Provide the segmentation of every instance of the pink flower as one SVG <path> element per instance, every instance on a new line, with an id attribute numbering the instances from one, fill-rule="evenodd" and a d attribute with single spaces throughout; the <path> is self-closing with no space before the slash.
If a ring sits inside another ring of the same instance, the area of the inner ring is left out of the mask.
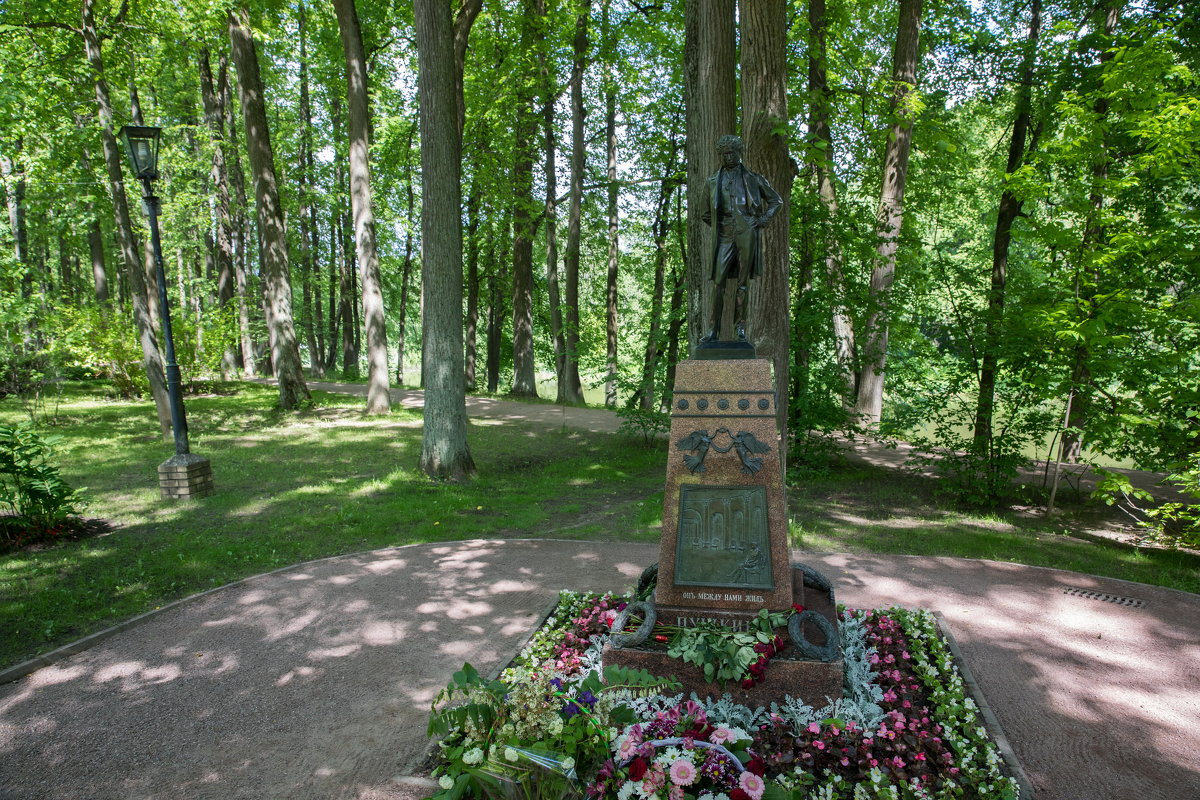
<path id="1" fill-rule="evenodd" d="M 812 722 L 807 726 L 807 730 L 811 733 L 816 734 L 820 734 L 820 726 L 817 722 Z"/>
<path id="2" fill-rule="evenodd" d="M 723 744 L 729 742 L 734 741 L 735 737 L 731 730 L 723 726 L 719 726 L 709 735 L 709 741 L 714 744 Z"/>
<path id="3" fill-rule="evenodd" d="M 765 790 L 765 783 L 762 778 L 749 771 L 743 771 L 739 778 L 739 787 L 753 800 L 760 800 Z"/>
<path id="4" fill-rule="evenodd" d="M 668 789 L 668 800 L 685 800 L 686 796 L 682 787 L 675 785 L 671 785 Z"/>
<path id="5" fill-rule="evenodd" d="M 697 776 L 697 771 L 693 763 L 686 759 L 680 758 L 672 763 L 669 770 L 670 777 L 673 783 L 678 786 L 687 786 L 692 784 L 695 780 Z"/>

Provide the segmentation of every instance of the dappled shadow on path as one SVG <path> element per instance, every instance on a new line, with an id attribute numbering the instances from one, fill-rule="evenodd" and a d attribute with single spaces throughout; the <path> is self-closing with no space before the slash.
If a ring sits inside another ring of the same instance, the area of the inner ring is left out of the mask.
<path id="1" fill-rule="evenodd" d="M 1200 596 L 1073 573 L 1003 563 L 944 558 L 804 555 L 805 560 L 825 567 L 840 586 L 839 601 L 865 607 L 892 604 L 940 610 L 1036 788 L 1038 799 L 1157 798 L 1164 800 L 1200 796 L 1200 733 L 1194 725 L 1200 714 L 1194 679 L 1200 664 Z M 1133 608 L 1064 593 L 1069 588 L 1090 590 L 1144 601 L 1144 608 Z"/>
<path id="2" fill-rule="evenodd" d="M 124 798 L 354 797 L 362 787 L 383 783 L 423 750 L 428 704 L 465 660 L 485 672 L 513 653 L 560 588 L 622 589 L 634 582 L 644 564 L 614 559 L 582 543 L 472 542 L 393 549 L 317 562 L 247 581 L 167 612 L 94 648 L 0 690 L 0 796 L 7 798 L 59 797 Z"/>
<path id="3" fill-rule="evenodd" d="M 87 651 L 0 689 L 0 792 L 4 798 L 348 798 L 392 796 L 380 787 L 422 751 L 429 703 L 465 660 L 485 674 L 514 652 L 559 589 L 625 590 L 658 554 L 656 544 L 542 541 L 433 543 L 318 561 L 243 582 L 176 607 Z M 795 554 L 836 581 L 841 602 L 862 608 L 894 603 L 940 611 L 1037 788 L 1038 799 L 1177 798 L 1200 796 L 1200 735 L 1194 677 L 1200 667 L 1200 596 L 1060 571 L 950 558 Z M 1064 593 L 1069 587 L 1140 599 L 1145 607 L 1129 608 Z"/>

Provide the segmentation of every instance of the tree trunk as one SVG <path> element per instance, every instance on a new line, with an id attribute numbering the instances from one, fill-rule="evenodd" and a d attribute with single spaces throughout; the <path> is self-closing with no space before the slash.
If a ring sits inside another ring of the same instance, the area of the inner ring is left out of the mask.
<path id="1" fill-rule="evenodd" d="M 585 114 L 583 91 L 583 77 L 588 46 L 588 18 L 590 11 L 590 0 L 580 0 L 576 19 L 570 87 L 572 119 L 572 150 L 570 162 L 570 182 L 568 216 L 568 233 L 564 264 L 564 373 L 559 389 L 559 401 L 571 404 L 582 404 L 584 400 L 578 366 L 580 339 L 579 279 L 581 244 L 581 221 L 584 171 L 586 167 L 586 148 L 584 132 Z"/>
<path id="2" fill-rule="evenodd" d="M 452 28 L 449 5 L 441 0 L 415 0 L 414 9 L 418 55 L 418 90 L 420 111 L 423 201 L 422 214 L 423 282 L 426 287 L 425 330 L 426 380 L 421 470 L 432 477 L 455 480 L 471 476 L 476 471 L 468 448 L 463 370 L 461 198 L 460 157 L 461 140 L 457 130 Z"/>
<path id="3" fill-rule="evenodd" d="M 840 238 L 835 231 L 838 212 L 838 201 L 834 175 L 834 147 L 830 120 L 832 95 L 827 78 L 827 35 L 828 25 L 825 0 L 809 0 L 810 39 L 809 52 L 809 92 L 811 100 L 809 131 L 812 142 L 812 166 L 817 185 L 817 193 L 824 210 L 819 241 L 825 267 L 825 276 L 833 301 L 831 312 L 835 357 L 842 383 L 842 403 L 847 412 L 852 411 L 856 390 L 856 347 L 853 323 L 845 303 L 846 284 Z"/>
<path id="4" fill-rule="evenodd" d="M 876 225 L 876 251 L 873 259 L 868 301 L 869 308 L 860 355 L 862 363 L 859 376 L 855 412 L 864 424 L 877 425 L 881 418 L 887 355 L 890 289 L 894 279 L 898 241 L 903 219 L 903 201 L 913 125 L 913 113 L 909 99 L 915 88 L 918 59 L 921 0 L 901 0 L 898 26 L 893 59 L 893 94 L 890 109 L 895 122 L 891 126 L 885 151 L 883 179 Z"/>
<path id="5" fill-rule="evenodd" d="M 750 166 L 765 177 L 783 200 L 781 209 L 761 233 L 761 274 L 752 284 L 749 301 L 750 334 L 758 356 L 773 362 L 777 401 L 777 422 L 781 437 L 779 453 L 782 464 L 786 466 L 786 448 L 788 440 L 788 393 L 790 365 L 790 200 L 795 171 L 789 156 L 786 137 L 776 131 L 787 129 L 787 14 L 785 0 L 740 0 L 742 75 L 743 135 Z"/>
<path id="6" fill-rule="evenodd" d="M 338 242 L 339 258 L 339 278 L 338 283 L 339 311 L 342 339 L 342 372 L 348 379 L 356 379 L 359 374 L 359 352 L 357 348 L 356 322 L 352 300 L 354 296 L 354 256 L 346 231 L 346 216 L 340 199 L 349 195 L 343 159 L 335 157 L 334 174 L 334 183 L 337 188 L 337 205 L 331 224 L 331 236 Z M 341 140 L 342 117 L 340 100 L 335 96 L 331 101 L 331 113 L 335 141 Z"/>
<path id="7" fill-rule="evenodd" d="M 546 260 L 545 269 L 551 333 L 555 359 L 555 371 L 558 403 L 564 402 L 563 388 L 565 384 L 565 347 L 558 265 L 557 228 L 557 204 L 556 122 L 555 107 L 559 94 L 554 61 L 542 46 L 539 50 L 539 61 L 542 79 L 542 109 L 545 153 L 544 180 L 546 191 L 545 213 L 546 235 Z M 546 0 L 537 0 L 536 6 L 538 15 L 544 18 L 546 13 Z"/>
<path id="8" fill-rule="evenodd" d="M 465 101 L 463 89 L 464 81 L 465 60 L 470 31 L 483 6 L 483 0 L 462 0 L 454 17 L 453 32 L 454 71 L 456 111 L 456 127 L 461 143 L 465 122 Z"/>
<path id="9" fill-rule="evenodd" d="M 994 231 L 992 252 L 993 258 L 978 388 L 978 394 L 973 436 L 973 448 L 980 454 L 990 454 L 995 402 L 995 391 L 999 365 L 999 349 L 1005 302 L 1007 267 L 1013 223 L 1021 211 L 1022 203 L 1006 182 L 1000 198 Z M 1024 163 L 1026 155 L 1026 141 L 1031 122 L 1031 96 L 1041 19 L 1041 0 L 1032 0 L 1030 22 L 1015 101 L 1015 116 L 1006 165 L 1006 178 L 1016 172 Z"/>
<path id="10" fill-rule="evenodd" d="M 310 373 L 315 376 L 322 375 L 324 362 L 318 344 L 318 327 L 316 309 L 320 308 L 319 295 L 319 268 L 313 178 L 315 169 L 312 139 L 312 115 L 310 95 L 309 64 L 306 5 L 302 0 L 297 5 L 297 32 L 299 40 L 299 97 L 298 110 L 300 121 L 299 161 L 297 173 L 300 234 L 299 238 L 300 270 L 302 285 L 302 304 L 301 323 L 307 344 Z M 314 294 L 318 299 L 314 305 Z"/>
<path id="11" fill-rule="evenodd" d="M 537 397 L 533 345 L 533 281 L 532 250 L 535 227 L 532 211 L 535 203 L 533 196 L 533 163 L 532 150 L 536 127 L 536 121 L 531 108 L 533 100 L 531 91 L 523 86 L 518 90 L 515 106 L 515 162 L 513 176 L 514 201 L 513 220 L 514 241 L 513 246 L 513 379 L 512 394 L 519 397 Z M 522 49 L 527 50 L 532 46 L 534 21 L 532 0 L 525 0 L 521 37 Z"/>
<path id="12" fill-rule="evenodd" d="M 122 161 L 113 130 L 113 115 L 107 83 L 105 79 L 101 47 L 94 16 L 94 0 L 82 0 L 82 32 L 87 58 L 92 69 L 105 164 L 107 169 L 115 219 L 115 225 L 122 258 L 130 284 L 134 320 L 138 333 L 143 356 L 142 363 L 148 379 L 155 404 L 161 433 L 164 439 L 171 438 L 171 419 L 162 360 L 153 323 L 150 314 L 142 264 L 134 237 L 122 176 Z"/>
<path id="13" fill-rule="evenodd" d="M 246 132 L 247 148 L 254 179 L 258 225 L 261 241 L 260 263 L 267 297 L 267 320 L 273 368 L 278 381 L 280 406 L 286 410 L 294 409 L 310 396 L 303 375 L 293 322 L 286 233 L 278 189 L 256 50 L 251 33 L 248 13 L 245 7 L 229 11 L 228 22 L 233 56 L 239 74 L 239 90 Z"/>
<path id="14" fill-rule="evenodd" d="M 651 299 L 650 321 L 644 356 L 642 378 L 637 398 L 637 405 L 643 410 L 650 411 L 653 407 L 657 394 L 655 383 L 661 349 L 662 324 L 668 244 L 667 239 L 670 232 L 670 201 L 679 181 L 673 177 L 677 167 L 678 142 L 673 137 L 669 143 L 669 148 L 664 170 L 664 175 L 652 225 L 654 249 L 654 280 Z"/>
<path id="15" fill-rule="evenodd" d="M 214 86 L 208 48 L 201 48 L 199 55 L 199 75 L 205 119 L 211 133 L 213 150 L 210 177 L 215 200 L 215 212 L 216 220 L 212 252 L 217 272 L 217 302 L 222 310 L 227 309 L 234 298 L 235 286 L 232 241 L 232 223 L 229 188 L 225 154 L 225 111 L 221 104 L 222 98 Z M 222 378 L 229 381 L 237 372 L 236 354 L 232 342 L 228 342 L 224 348 L 220 367 Z M 223 73 L 227 69 L 223 62 L 220 66 Z M 221 74 L 222 81 L 227 79 L 226 75 Z"/>
<path id="16" fill-rule="evenodd" d="M 1089 213 L 1083 234 L 1081 257 L 1087 262 L 1092 262 L 1103 247 L 1107 237 L 1102 217 L 1106 200 L 1104 185 L 1107 181 L 1112 157 L 1110 152 L 1106 121 L 1109 105 L 1107 98 L 1102 96 L 1095 100 L 1093 107 L 1100 133 L 1100 146 L 1092 164 L 1091 188 L 1089 192 Z M 1078 463 L 1081 459 L 1093 405 L 1091 350 L 1085 339 L 1076 345 L 1071 375 L 1071 390 L 1073 394 L 1067 428 L 1062 437 L 1062 458 L 1070 463 Z M 1107 0 L 1097 11 L 1096 16 L 1103 30 L 1103 38 L 1097 42 L 1098 60 L 1102 66 L 1114 56 L 1110 46 L 1124 0 Z M 1093 272 L 1089 279 L 1078 281 L 1077 300 L 1089 319 L 1095 314 L 1094 299 L 1099 287 L 1099 274 L 1093 263 L 1084 263 L 1079 267 Z"/>
<path id="17" fill-rule="evenodd" d="M 712 295 L 711 269 L 712 231 L 701 219 L 707 179 L 719 166 L 715 145 L 720 136 L 736 133 L 735 48 L 735 0 L 685 0 L 684 91 L 686 122 L 687 201 L 688 207 L 686 289 L 689 350 L 693 349 L 702 334 Z"/>
<path id="18" fill-rule="evenodd" d="M 476 383 L 477 333 L 479 310 L 479 250 L 478 237 L 479 225 L 478 191 L 474 182 L 468 194 L 467 206 L 466 277 L 467 301 L 465 349 L 464 386 L 467 392 L 474 391 Z"/>
<path id="19" fill-rule="evenodd" d="M 248 293 L 247 202 L 244 176 L 240 160 L 237 131 L 237 116 L 232 90 L 227 58 L 223 56 L 219 59 L 218 78 L 218 91 L 225 117 L 225 128 L 228 137 L 227 164 L 229 182 L 233 190 L 231 215 L 234 280 L 238 307 L 239 349 L 237 355 L 245 377 L 253 377 L 258 373 L 250 326 Z"/>
<path id="20" fill-rule="evenodd" d="M 387 356 L 386 326 L 372 202 L 369 160 L 369 106 L 365 55 L 363 50 L 360 26 L 354 0 L 334 0 L 346 61 L 348 91 L 351 198 L 353 210 L 357 256 L 361 272 L 363 315 L 366 327 L 368 359 L 368 379 L 367 414 L 390 412 L 390 389 Z"/>
<path id="21" fill-rule="evenodd" d="M 610 85 L 606 94 L 606 138 L 608 193 L 608 253 L 606 277 L 606 335 L 607 375 L 605 385 L 605 406 L 615 407 L 617 399 L 618 355 L 617 351 L 619 238 L 618 208 L 616 114 L 616 85 Z"/>
<path id="22" fill-rule="evenodd" d="M 401 282 L 400 309 L 397 322 L 398 344 L 397 367 L 397 383 L 403 385 L 403 370 L 404 358 L 407 345 L 406 338 L 409 296 L 411 279 L 413 268 L 413 230 L 418 222 L 415 217 L 414 175 L 409 166 L 411 162 L 408 157 L 411 152 L 412 142 L 416 132 L 417 122 L 410 126 L 405 149 L 405 166 L 402 179 L 405 186 L 406 198 L 406 210 L 405 243 Z"/>

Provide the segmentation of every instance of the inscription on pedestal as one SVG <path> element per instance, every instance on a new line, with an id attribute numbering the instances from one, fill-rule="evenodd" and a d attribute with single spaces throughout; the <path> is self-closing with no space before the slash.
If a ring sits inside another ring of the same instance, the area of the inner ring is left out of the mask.
<path id="1" fill-rule="evenodd" d="M 766 489 L 762 486 L 717 487 L 712 486 L 681 486 L 674 584 L 680 586 L 715 586 L 770 590 L 774 588 L 768 539 Z"/>

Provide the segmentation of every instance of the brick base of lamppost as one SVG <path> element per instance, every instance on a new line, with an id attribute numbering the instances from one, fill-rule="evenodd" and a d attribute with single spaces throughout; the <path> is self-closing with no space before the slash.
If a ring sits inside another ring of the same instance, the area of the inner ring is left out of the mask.
<path id="1" fill-rule="evenodd" d="M 164 499 L 193 499 L 210 495 L 214 492 L 213 476 L 211 464 L 207 458 L 191 453 L 186 453 L 173 456 L 159 465 L 158 471 L 161 494 Z"/>

